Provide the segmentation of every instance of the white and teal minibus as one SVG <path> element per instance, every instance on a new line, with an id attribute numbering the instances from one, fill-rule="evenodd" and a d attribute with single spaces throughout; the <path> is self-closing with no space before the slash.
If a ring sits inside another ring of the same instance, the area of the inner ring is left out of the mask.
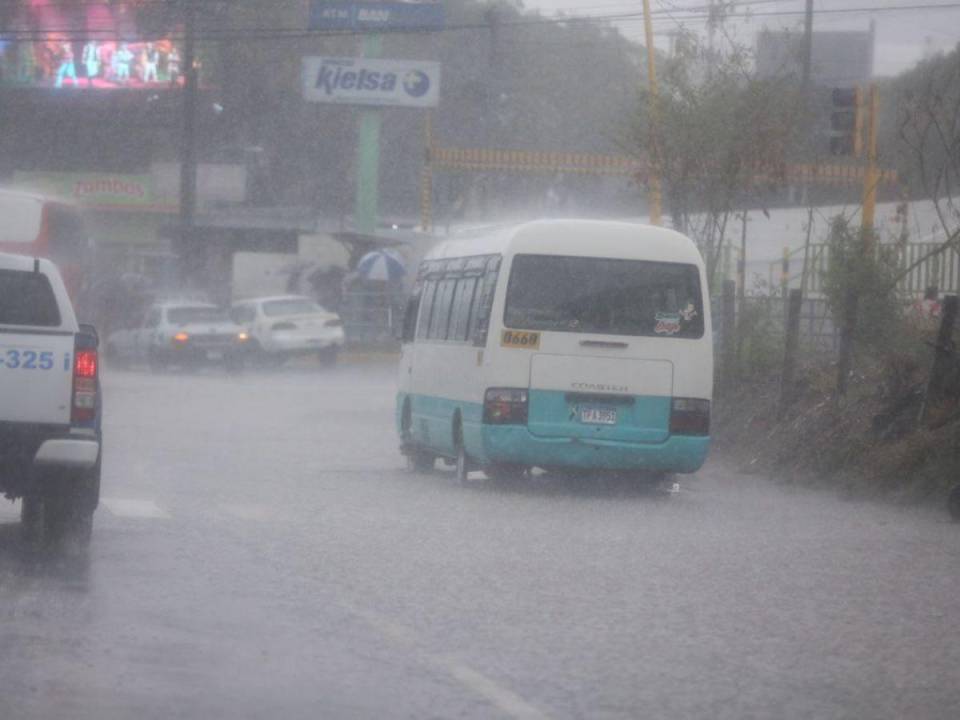
<path id="1" fill-rule="evenodd" d="M 458 479 L 465 480 L 470 469 L 481 469 L 492 477 L 520 476 L 536 466 L 546 470 L 614 470 L 651 478 L 698 471 L 708 454 L 713 374 L 712 332 L 704 262 L 690 239 L 669 229 L 620 222 L 557 220 L 533 222 L 440 243 L 422 261 L 404 320 L 396 417 L 403 452 L 415 469 L 428 469 L 438 457 L 456 462 Z"/>

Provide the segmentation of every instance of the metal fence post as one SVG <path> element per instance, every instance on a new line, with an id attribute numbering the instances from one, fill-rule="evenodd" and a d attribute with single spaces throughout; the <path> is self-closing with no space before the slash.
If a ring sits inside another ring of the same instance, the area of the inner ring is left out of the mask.
<path id="1" fill-rule="evenodd" d="M 723 379 L 725 386 L 729 387 L 732 383 L 736 373 L 736 283 L 731 280 L 724 280 L 722 288 L 722 306 L 721 310 L 722 318 L 722 361 Z"/>
<path id="2" fill-rule="evenodd" d="M 803 298 L 802 289 L 792 289 L 789 294 L 787 321 L 785 332 L 785 345 L 780 394 L 780 414 L 784 414 L 793 398 L 794 380 L 799 341 L 800 320 Z"/>
<path id="3" fill-rule="evenodd" d="M 930 405 L 936 406 L 943 391 L 944 381 L 949 372 L 952 356 L 954 352 L 952 339 L 958 313 L 958 298 L 955 294 L 944 298 L 943 309 L 934 352 L 934 358 L 926 390 L 920 412 L 919 420 L 921 424 L 928 419 Z"/>

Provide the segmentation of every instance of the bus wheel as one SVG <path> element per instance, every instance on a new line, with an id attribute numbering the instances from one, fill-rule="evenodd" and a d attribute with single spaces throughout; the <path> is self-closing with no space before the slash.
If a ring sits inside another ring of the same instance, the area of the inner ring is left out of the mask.
<path id="1" fill-rule="evenodd" d="M 458 483 L 464 485 L 468 482 L 469 464 L 464 444 L 460 441 L 457 447 L 456 465 L 455 476 Z"/>
<path id="2" fill-rule="evenodd" d="M 948 498 L 948 508 L 951 518 L 955 521 L 960 522 L 960 485 L 956 485 L 951 491 Z"/>
<path id="3" fill-rule="evenodd" d="M 469 478 L 470 465 L 463 436 L 462 420 L 458 409 L 454 415 L 453 439 L 456 452 L 455 463 L 455 476 L 458 483 L 464 485 L 468 482 Z"/>

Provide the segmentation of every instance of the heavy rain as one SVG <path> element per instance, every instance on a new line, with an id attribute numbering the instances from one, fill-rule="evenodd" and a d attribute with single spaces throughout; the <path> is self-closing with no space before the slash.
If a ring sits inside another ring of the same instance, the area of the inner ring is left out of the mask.
<path id="1" fill-rule="evenodd" d="M 0 0 L 0 720 L 252 718 L 960 718 L 960 330 L 960 4 L 946 0 L 529 0 Z"/>

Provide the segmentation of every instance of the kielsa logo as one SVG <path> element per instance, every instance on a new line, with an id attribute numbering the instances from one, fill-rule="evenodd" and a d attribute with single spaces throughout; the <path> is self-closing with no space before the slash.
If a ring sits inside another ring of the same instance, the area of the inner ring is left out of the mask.
<path id="1" fill-rule="evenodd" d="M 318 72 L 315 88 L 324 92 L 329 97 L 340 91 L 358 91 L 394 93 L 400 81 L 397 73 L 373 71 L 365 68 L 351 69 L 353 65 L 347 65 L 337 62 L 324 61 Z M 430 90 L 430 77 L 420 70 L 410 70 L 404 74 L 401 85 L 404 91 L 413 98 L 423 98 Z"/>
<path id="2" fill-rule="evenodd" d="M 115 178 L 96 178 L 77 181 L 74 186 L 74 196 L 79 198 L 108 195 L 140 199 L 146 196 L 146 191 L 142 183 L 138 181 Z"/>

